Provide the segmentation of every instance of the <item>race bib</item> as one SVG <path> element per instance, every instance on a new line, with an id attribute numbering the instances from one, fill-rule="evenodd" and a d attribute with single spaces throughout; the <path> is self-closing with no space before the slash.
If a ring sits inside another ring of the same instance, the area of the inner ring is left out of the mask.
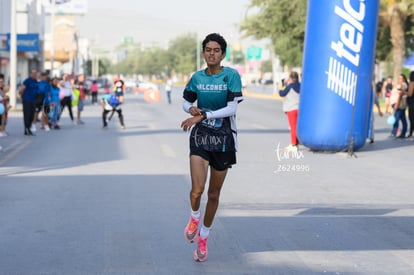
<path id="1" fill-rule="evenodd" d="M 222 127 L 223 123 L 223 118 L 218 118 L 216 119 L 205 119 L 201 122 L 203 126 L 214 129 L 220 129 Z"/>

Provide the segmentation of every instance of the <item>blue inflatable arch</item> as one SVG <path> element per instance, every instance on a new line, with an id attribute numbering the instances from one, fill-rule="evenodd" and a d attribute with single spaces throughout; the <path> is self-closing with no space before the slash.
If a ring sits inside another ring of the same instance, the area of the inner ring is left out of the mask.
<path id="1" fill-rule="evenodd" d="M 379 6 L 379 0 L 309 0 L 308 5 L 302 70 L 303 74 L 301 89 L 298 122 L 298 136 L 301 143 L 307 147 L 314 150 L 343 151 L 348 149 L 357 150 L 364 145 L 367 137 L 370 115 L 371 105 L 373 67 L 375 60 L 375 46 L 377 30 Z"/>

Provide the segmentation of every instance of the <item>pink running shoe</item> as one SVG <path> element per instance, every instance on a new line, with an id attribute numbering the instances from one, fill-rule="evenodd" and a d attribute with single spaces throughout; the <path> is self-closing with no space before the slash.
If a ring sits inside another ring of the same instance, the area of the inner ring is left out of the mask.
<path id="1" fill-rule="evenodd" d="M 205 238 L 198 237 L 198 244 L 197 248 L 194 252 L 193 257 L 195 261 L 203 262 L 207 260 L 208 255 L 207 238 L 203 239 Z"/>
<path id="2" fill-rule="evenodd" d="M 198 225 L 199 227 L 200 218 L 198 219 L 196 219 L 190 216 L 190 219 L 187 225 L 184 230 L 184 236 L 187 241 L 191 243 L 193 243 L 198 237 L 199 230 Z"/>

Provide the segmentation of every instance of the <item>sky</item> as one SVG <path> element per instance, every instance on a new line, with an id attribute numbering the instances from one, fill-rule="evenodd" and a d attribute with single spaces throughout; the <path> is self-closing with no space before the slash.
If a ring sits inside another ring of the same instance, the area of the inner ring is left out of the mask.
<path id="1" fill-rule="evenodd" d="M 201 41 L 208 33 L 217 32 L 223 35 L 229 44 L 240 42 L 240 35 L 238 31 L 238 27 L 246 13 L 251 0 L 88 0 L 88 13 L 77 17 L 76 24 L 80 36 L 93 40 L 93 47 L 105 49 L 112 49 L 121 43 L 125 37 L 132 37 L 135 43 L 140 43 L 144 45 L 157 45 L 165 48 L 171 40 L 188 33 L 197 33 Z"/>

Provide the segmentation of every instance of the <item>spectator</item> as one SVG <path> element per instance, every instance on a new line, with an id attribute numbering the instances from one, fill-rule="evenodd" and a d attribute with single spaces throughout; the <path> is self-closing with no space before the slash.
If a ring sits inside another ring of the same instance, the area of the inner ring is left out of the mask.
<path id="1" fill-rule="evenodd" d="M 3 113 L 0 114 L 0 137 L 4 137 L 8 135 L 6 129 L 8 114 L 8 110 L 12 107 L 10 106 L 9 105 L 9 97 L 8 93 L 9 89 L 9 86 L 5 85 L 4 80 L 4 75 L 0 73 L 0 104 L 2 104 L 3 108 Z"/>
<path id="2" fill-rule="evenodd" d="M 49 108 L 50 86 L 48 75 L 48 73 L 42 71 L 41 75 L 38 88 L 38 92 L 36 96 L 35 103 L 35 112 L 33 121 L 31 127 L 31 131 L 34 132 L 38 129 L 36 129 L 36 124 L 38 120 L 39 115 L 42 111 L 41 122 L 41 128 L 45 129 L 46 131 L 50 131 L 48 124 L 45 125 L 45 121 L 47 117 L 47 115 L 45 115 L 45 111 L 44 107 L 46 102 L 48 106 L 47 108 Z"/>
<path id="3" fill-rule="evenodd" d="M 377 82 L 375 86 L 376 90 L 376 95 L 378 99 L 382 98 L 383 95 L 382 94 L 383 89 L 382 88 L 385 82 L 385 78 L 383 78 L 383 79 Z"/>
<path id="4" fill-rule="evenodd" d="M 84 108 L 84 102 L 86 97 L 84 81 L 84 77 L 83 75 L 79 75 L 77 79 L 76 88 L 79 92 L 79 95 L 78 95 L 76 107 L 77 107 L 77 124 L 84 124 L 84 123 L 81 119 L 81 114 Z"/>
<path id="5" fill-rule="evenodd" d="M 49 131 L 50 129 L 49 115 L 50 111 L 51 97 L 51 82 L 48 73 L 44 73 L 42 76 L 42 81 L 44 81 L 45 89 L 45 97 L 43 103 L 43 111 L 41 128 L 45 130 L 45 131 Z"/>
<path id="6" fill-rule="evenodd" d="M 408 82 L 404 74 L 401 74 L 397 81 L 397 85 L 393 89 L 390 98 L 390 102 L 392 107 L 394 111 L 395 121 L 391 134 L 391 137 L 398 138 L 405 138 L 407 130 L 407 125 L 406 116 L 405 112 L 407 107 L 406 97 L 407 97 Z M 401 131 L 399 135 L 398 134 L 399 121 L 401 121 L 402 125 Z"/>
<path id="7" fill-rule="evenodd" d="M 23 84 L 21 86 L 19 93 L 22 99 L 23 110 L 24 130 L 24 135 L 31 136 L 35 135 L 31 130 L 31 126 L 34 118 L 35 108 L 34 104 L 38 90 L 37 69 L 32 69 L 28 78 L 24 80 Z"/>
<path id="8" fill-rule="evenodd" d="M 61 107 L 61 110 L 60 115 L 58 120 L 60 121 L 61 115 L 63 112 L 65 107 L 67 107 L 72 124 L 72 125 L 76 124 L 74 122 L 74 118 L 72 108 L 72 94 L 73 84 L 68 75 L 64 73 L 62 80 L 60 84 L 60 89 L 63 95 L 63 98 L 60 103 Z"/>
<path id="9" fill-rule="evenodd" d="M 98 82 L 95 80 L 94 80 L 91 86 L 90 92 L 91 92 L 92 101 L 90 102 L 94 105 L 97 104 L 98 90 Z"/>
<path id="10" fill-rule="evenodd" d="M 171 98 L 172 87 L 173 83 L 171 78 L 169 77 L 167 80 L 165 88 L 167 96 L 168 103 L 170 104 L 172 103 Z"/>
<path id="11" fill-rule="evenodd" d="M 409 81 L 409 86 L 407 95 L 408 115 L 410 125 L 408 137 L 412 137 L 414 130 L 414 71 L 412 71 L 410 72 Z"/>
<path id="12" fill-rule="evenodd" d="M 59 81 L 60 80 L 55 77 L 54 77 L 51 82 L 50 97 L 50 111 L 49 115 L 50 123 L 52 129 L 60 129 L 58 122 L 59 117 L 61 112 L 60 107 L 60 102 L 59 93 L 60 95 Z"/>
<path id="13" fill-rule="evenodd" d="M 390 98 L 392 93 L 393 85 L 392 81 L 392 77 L 387 77 L 386 81 L 383 86 L 384 93 L 385 97 L 385 102 L 386 104 L 385 111 L 387 114 L 391 114 L 392 112 L 392 110 Z"/>
<path id="14" fill-rule="evenodd" d="M 297 137 L 297 124 L 299 101 L 300 85 L 299 81 L 299 77 L 298 72 L 292 71 L 289 76 L 285 83 L 286 84 L 285 88 L 281 82 L 279 94 L 283 99 L 283 110 L 287 116 L 290 129 L 291 143 L 288 147 L 285 148 L 286 151 L 295 151 L 298 149 L 299 141 Z"/>
<path id="15" fill-rule="evenodd" d="M 377 113 L 378 111 L 379 116 L 383 116 L 383 114 L 380 107 L 378 96 L 378 89 L 377 89 L 375 93 L 374 88 L 374 84 L 373 82 L 372 91 L 372 95 L 371 93 L 373 105 L 371 110 L 370 117 L 369 126 L 370 124 L 368 135 L 369 142 L 372 143 L 370 144 L 374 143 L 374 120 L 375 122 L 374 116 L 375 118 L 374 111 L 374 105 L 377 109 Z M 378 83 L 377 82 L 376 88 L 378 88 Z"/>

